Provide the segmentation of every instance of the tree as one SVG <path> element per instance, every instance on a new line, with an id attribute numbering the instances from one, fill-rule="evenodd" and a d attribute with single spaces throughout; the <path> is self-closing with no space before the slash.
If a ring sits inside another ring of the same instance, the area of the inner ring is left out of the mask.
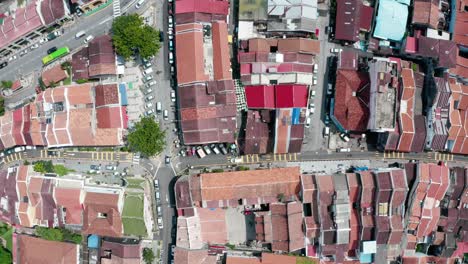
<path id="1" fill-rule="evenodd" d="M 127 59 L 136 54 L 139 53 L 142 58 L 147 58 L 154 55 L 159 51 L 160 47 L 159 32 L 154 28 L 144 24 L 142 17 L 136 14 L 130 14 L 132 15 L 120 16 L 114 20 L 112 27 L 113 37 L 112 35 L 113 44 L 117 53 Z"/>
<path id="2" fill-rule="evenodd" d="M 53 167 L 52 161 L 41 161 L 43 160 L 35 162 L 33 168 L 35 172 L 44 173 L 50 173 L 54 172 L 54 165 Z"/>
<path id="3" fill-rule="evenodd" d="M 68 174 L 68 173 L 74 171 L 72 170 L 71 170 L 64 166 L 64 165 L 59 164 L 57 165 L 53 165 L 53 169 L 56 174 L 60 176 L 64 176 Z"/>
<path id="4" fill-rule="evenodd" d="M 46 240 L 56 241 L 63 242 L 72 242 L 76 244 L 80 244 L 82 241 L 82 237 L 80 234 L 74 233 L 69 230 L 62 228 L 50 228 L 42 227 L 38 226 L 40 227 L 36 227 L 35 231 L 37 236 L 42 238 Z"/>
<path id="5" fill-rule="evenodd" d="M 8 250 L 4 248 L 0 245 L 0 263 L 13 263 L 11 254 Z"/>
<path id="6" fill-rule="evenodd" d="M 46 240 L 57 241 L 63 241 L 63 234 L 61 230 L 57 228 L 48 228 L 42 227 L 38 226 L 40 227 L 36 227 L 36 235 Z"/>
<path id="7" fill-rule="evenodd" d="M 0 116 L 3 116 L 5 113 L 5 105 L 4 107 L 5 101 L 3 97 L 0 97 Z"/>
<path id="8" fill-rule="evenodd" d="M 158 154 L 162 152 L 165 146 L 165 132 L 160 130 L 159 124 L 155 122 L 152 117 L 143 117 L 139 122 L 135 124 L 135 128 L 130 132 L 127 138 L 129 148 L 135 152 L 139 152 L 145 156 L 149 157 Z"/>
<path id="9" fill-rule="evenodd" d="M 149 248 L 145 247 L 143 250 L 143 258 L 145 262 L 145 263 L 149 264 L 154 262 L 155 256 L 153 250 Z"/>
<path id="10" fill-rule="evenodd" d="M 1 82 L 2 88 L 7 89 L 11 88 L 13 86 L 13 82 L 9 80 L 2 80 Z"/>

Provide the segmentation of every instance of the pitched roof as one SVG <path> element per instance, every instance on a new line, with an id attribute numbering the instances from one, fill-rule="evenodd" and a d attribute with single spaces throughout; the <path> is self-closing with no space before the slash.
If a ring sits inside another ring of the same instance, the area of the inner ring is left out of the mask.
<path id="1" fill-rule="evenodd" d="M 17 237 L 19 250 L 18 259 L 17 258 L 18 263 L 27 264 L 46 264 L 50 263 L 63 264 L 68 264 L 79 263 L 79 245 L 69 243 L 50 241 L 26 235 L 18 235 Z"/>
<path id="2" fill-rule="evenodd" d="M 200 174 L 191 178 L 200 179 L 200 189 L 191 191 L 200 192 L 201 196 L 201 200 L 228 200 L 246 198 L 276 197 L 280 192 L 286 197 L 297 195 L 300 187 L 300 177 L 299 167 L 290 167 L 286 168 L 278 168 L 267 170 L 239 171 L 218 173 Z M 192 193 L 192 199 L 195 197 Z"/>
<path id="3" fill-rule="evenodd" d="M 0 27 L 0 48 L 4 48 L 15 41 L 28 34 L 32 31 L 42 26 L 43 26 L 38 9 L 36 9 L 36 2 L 31 2 L 24 8 L 18 8 L 13 15 L 8 16 L 4 18 L 2 25 Z"/>
<path id="4" fill-rule="evenodd" d="M 269 148 L 269 130 L 268 123 L 262 121 L 262 117 L 259 111 L 253 111 L 249 110 L 247 113 L 247 121 L 245 131 L 245 139 L 243 147 L 243 152 L 246 154 L 254 154 L 267 153 Z M 269 114 L 269 111 L 266 112 Z"/>
<path id="5" fill-rule="evenodd" d="M 212 34 L 213 56 L 213 60 L 214 80 L 221 80 L 232 79 L 231 69 L 231 65 L 229 53 L 227 23 L 220 21 L 216 21 L 212 23 Z"/>
<path id="6" fill-rule="evenodd" d="M 275 92 L 274 85 L 261 85 L 257 86 L 245 86 L 245 93 L 247 102 L 247 106 L 250 108 L 271 109 L 275 108 Z"/>
<path id="7" fill-rule="evenodd" d="M 401 134 L 398 146 L 398 151 L 406 152 L 410 152 L 413 140 L 415 135 L 414 118 L 415 92 L 416 93 L 413 71 L 410 69 L 404 68 L 401 73 L 402 79 L 403 89 L 401 98 L 400 103 L 400 109 L 399 114 L 400 120 L 400 126 Z"/>
<path id="8" fill-rule="evenodd" d="M 343 70 L 338 70 L 337 72 L 335 90 L 335 105 L 333 113 L 336 118 L 344 128 L 344 129 L 354 131 L 362 131 L 366 130 L 369 116 L 369 111 L 368 107 L 369 101 L 369 74 L 355 71 Z"/>
<path id="9" fill-rule="evenodd" d="M 229 1 L 223 0 L 178 0 L 176 7 L 176 14 L 191 13 L 206 13 L 215 14 L 228 15 L 229 9 Z"/>
<path id="10" fill-rule="evenodd" d="M 84 209 L 83 233 L 88 234 L 94 234 L 104 236 L 118 237 L 122 236 L 123 229 L 121 217 L 118 206 L 119 200 L 119 194 L 111 194 L 103 193 L 87 192 L 83 205 Z"/>
<path id="11" fill-rule="evenodd" d="M 76 189 L 56 187 L 54 189 L 54 197 L 57 203 L 57 205 L 65 209 L 64 211 L 65 215 L 65 223 L 72 225 L 82 225 L 82 209 L 80 199 L 81 189 Z"/>
<path id="12" fill-rule="evenodd" d="M 278 51 L 282 53 L 283 52 L 298 52 L 315 54 L 319 54 L 320 52 L 320 41 L 311 39 L 297 38 L 287 38 L 285 39 L 279 39 L 278 42 Z"/>
<path id="13" fill-rule="evenodd" d="M 106 105 L 119 104 L 119 89 L 116 82 L 112 84 L 100 84 L 95 87 L 95 101 L 96 107 L 98 107 Z"/>
<path id="14" fill-rule="evenodd" d="M 42 16 L 46 25 L 49 25 L 55 23 L 59 20 L 65 17 L 65 10 L 64 1 L 60 0 L 45 0 L 41 2 L 41 6 L 40 8 Z"/>
<path id="15" fill-rule="evenodd" d="M 46 86 L 48 86 L 52 83 L 54 83 L 56 84 L 61 81 L 67 78 L 68 76 L 67 72 L 64 70 L 63 70 L 61 65 L 59 64 L 47 70 L 42 73 L 42 80 Z"/>
<path id="16" fill-rule="evenodd" d="M 360 30 L 369 31 L 372 23 L 373 8 L 368 6 L 363 6 L 362 1 L 354 0 L 348 0 L 344 1 L 339 1 L 337 2 L 335 34 L 335 38 L 339 40 L 345 40 L 355 42 L 359 40 L 359 34 Z"/>
<path id="17" fill-rule="evenodd" d="M 204 54 L 203 47 L 203 32 L 201 24 L 186 24 L 184 25 L 176 25 L 176 34 L 175 38 L 177 43 L 176 50 L 177 54 L 176 58 L 177 66 L 177 81 L 179 85 L 192 83 L 195 82 L 208 81 L 209 77 L 205 72 Z M 190 29 L 186 29 L 187 25 L 191 27 Z"/>
<path id="18" fill-rule="evenodd" d="M 115 75 L 117 71 L 114 51 L 111 37 L 108 35 L 103 35 L 98 37 L 97 37 L 89 42 L 88 50 L 89 64 L 88 69 L 90 78 L 98 77 L 104 75 Z"/>
<path id="19" fill-rule="evenodd" d="M 103 239 L 102 242 L 100 249 L 101 251 L 101 256 L 103 256 L 110 253 L 113 259 L 116 256 L 124 260 L 127 259 L 135 259 L 139 261 L 140 260 L 141 252 L 141 244 L 120 243 L 117 241 L 112 241 L 107 239 Z M 122 263 L 126 263 L 128 262 L 124 262 Z"/>
<path id="20" fill-rule="evenodd" d="M 216 262 L 216 256 L 210 255 L 208 255 L 208 250 L 189 250 L 182 248 L 178 247 L 175 249 L 174 256 L 174 262 L 177 263 L 183 263 L 204 264 L 215 264 Z"/>

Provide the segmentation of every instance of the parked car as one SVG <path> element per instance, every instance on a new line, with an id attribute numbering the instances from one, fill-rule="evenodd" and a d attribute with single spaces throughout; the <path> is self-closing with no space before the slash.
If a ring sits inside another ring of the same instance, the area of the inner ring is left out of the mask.
<path id="1" fill-rule="evenodd" d="M 144 112 L 145 116 L 150 116 L 154 114 L 156 112 L 152 109 L 151 109 L 149 111 L 148 109 L 145 113 Z"/>
<path id="2" fill-rule="evenodd" d="M 310 127 L 311 119 L 309 116 L 306 120 L 305 127 L 308 128 Z"/>
<path id="3" fill-rule="evenodd" d="M 173 51 L 173 47 L 174 49 L 173 45 L 174 47 L 173 42 L 172 40 L 170 41 L 169 42 L 169 50 L 172 51 Z"/>
<path id="4" fill-rule="evenodd" d="M 161 30 L 159 33 L 159 38 L 160 42 L 163 42 L 164 40 L 164 34 Z"/>
<path id="5" fill-rule="evenodd" d="M 163 222 L 162 218 L 158 218 L 157 221 L 159 229 L 163 229 Z"/>
<path id="6" fill-rule="evenodd" d="M 8 62 L 4 61 L 6 62 L 4 62 L 0 64 L 0 69 L 5 68 L 8 64 Z"/>
<path id="7" fill-rule="evenodd" d="M 39 46 L 39 44 L 37 43 L 33 45 L 29 48 L 32 50 L 37 49 Z"/>
<path id="8" fill-rule="evenodd" d="M 56 48 L 55 46 L 47 50 L 47 54 L 50 54 L 56 51 L 57 51 L 57 46 Z"/>
<path id="9" fill-rule="evenodd" d="M 22 146 L 14 148 L 14 152 L 18 153 L 19 152 L 23 152 L 26 148 Z"/>
<path id="10" fill-rule="evenodd" d="M 156 81 L 152 80 L 154 81 L 151 81 L 145 84 L 145 87 L 148 88 L 152 86 L 156 85 Z"/>
<path id="11" fill-rule="evenodd" d="M 168 120 L 168 110 L 164 110 L 163 112 L 163 116 L 164 120 Z"/>
<path id="12" fill-rule="evenodd" d="M 90 169 L 95 170 L 100 170 L 101 166 L 97 165 L 90 165 Z"/>
<path id="13" fill-rule="evenodd" d="M 144 77 L 144 82 L 148 82 L 152 80 L 153 80 L 153 76 L 152 75 L 148 75 Z"/>
<path id="14" fill-rule="evenodd" d="M 221 152 L 218 147 L 214 144 L 211 144 L 210 146 L 214 153 L 216 154 L 220 154 Z"/>
<path id="15" fill-rule="evenodd" d="M 149 88 L 145 90 L 144 93 L 146 95 L 151 93 L 152 91 L 153 93 L 153 89 Z"/>
<path id="16" fill-rule="evenodd" d="M 227 156 L 228 152 L 226 148 L 224 145 L 225 144 L 220 143 L 219 145 L 218 143 L 218 146 L 221 151 L 225 156 L 226 154 Z"/>
<path id="17" fill-rule="evenodd" d="M 158 216 L 161 216 L 162 214 L 162 210 L 161 206 L 158 205 L 157 208 L 157 212 Z"/>
<path id="18" fill-rule="evenodd" d="M 343 141 L 348 142 L 349 142 L 350 139 L 349 138 L 345 133 L 341 133 L 343 134 L 340 134 L 340 138 L 341 137 Z"/>
<path id="19" fill-rule="evenodd" d="M 313 69 L 313 73 L 316 74 L 318 73 L 318 64 L 314 64 Z"/>
<path id="20" fill-rule="evenodd" d="M 155 189 L 159 189 L 159 180 L 157 179 L 155 180 L 154 181 L 154 185 Z"/>
<path id="21" fill-rule="evenodd" d="M 206 146 L 203 146 L 203 148 L 207 155 L 213 154 L 212 153 L 212 151 L 211 151 L 209 146 L 208 145 L 204 145 Z"/>
<path id="22" fill-rule="evenodd" d="M 171 157 L 166 155 L 165 158 L 165 164 L 170 164 L 171 159 L 169 158 Z"/>
<path id="23" fill-rule="evenodd" d="M 174 102 L 176 101 L 176 97 L 174 89 L 173 91 L 172 89 L 170 94 L 171 98 L 171 101 Z"/>
<path id="24" fill-rule="evenodd" d="M 117 170 L 117 167 L 112 165 L 107 165 L 106 168 L 108 170 Z"/>
<path id="25" fill-rule="evenodd" d="M 311 92 L 311 99 L 315 97 L 316 93 L 315 89 L 314 91 L 313 89 Z"/>
<path id="26" fill-rule="evenodd" d="M 150 101 L 154 99 L 154 96 L 152 95 L 150 95 L 146 97 L 145 100 L 146 101 Z"/>
<path id="27" fill-rule="evenodd" d="M 149 102 L 145 104 L 145 109 L 149 109 L 153 107 L 153 103 L 151 102 Z"/>
<path id="28" fill-rule="evenodd" d="M 147 62 L 143 65 L 145 69 L 147 69 L 151 67 L 152 67 L 152 63 L 148 61 L 149 62 Z"/>

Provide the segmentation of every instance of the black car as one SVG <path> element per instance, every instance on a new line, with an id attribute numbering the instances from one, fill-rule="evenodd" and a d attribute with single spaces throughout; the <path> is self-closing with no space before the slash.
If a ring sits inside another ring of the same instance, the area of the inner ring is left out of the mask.
<path id="1" fill-rule="evenodd" d="M 47 54 L 50 54 L 56 51 L 57 51 L 57 47 L 54 47 L 50 48 L 48 51 L 47 49 Z"/>
<path id="2" fill-rule="evenodd" d="M 164 33 L 161 31 L 159 31 L 159 36 L 160 42 L 163 42 L 164 40 Z"/>
<path id="3" fill-rule="evenodd" d="M 7 66 L 8 64 L 8 62 L 4 61 L 6 62 L 1 63 L 0 65 L 0 69 L 1 69 Z"/>

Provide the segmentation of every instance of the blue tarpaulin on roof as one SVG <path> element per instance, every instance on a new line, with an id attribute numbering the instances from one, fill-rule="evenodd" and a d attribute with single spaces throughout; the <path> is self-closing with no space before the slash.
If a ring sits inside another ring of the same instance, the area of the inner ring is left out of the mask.
<path id="1" fill-rule="evenodd" d="M 99 249 L 100 245 L 100 240 L 99 236 L 95 235 L 91 235 L 89 236 L 88 237 L 88 248 L 90 248 Z"/>
<path id="2" fill-rule="evenodd" d="M 128 104 L 126 89 L 126 85 L 124 83 L 120 83 L 122 84 L 119 84 L 119 89 L 121 96 L 121 105 L 123 106 L 127 106 Z"/>
<path id="3" fill-rule="evenodd" d="M 374 37 L 387 40 L 401 41 L 406 31 L 406 24 L 408 16 L 408 5 L 405 3 L 410 1 L 398 0 L 400 1 L 392 0 L 380 0 L 379 3 L 378 10 L 376 18 L 376 23 L 374 31 Z"/>
<path id="4" fill-rule="evenodd" d="M 372 255 L 374 254 L 366 254 L 362 253 L 359 255 L 359 259 L 360 263 L 372 263 L 373 256 Z"/>
<path id="5" fill-rule="evenodd" d="M 292 124 L 294 125 L 299 124 L 300 110 L 299 108 L 293 108 L 292 117 Z"/>

